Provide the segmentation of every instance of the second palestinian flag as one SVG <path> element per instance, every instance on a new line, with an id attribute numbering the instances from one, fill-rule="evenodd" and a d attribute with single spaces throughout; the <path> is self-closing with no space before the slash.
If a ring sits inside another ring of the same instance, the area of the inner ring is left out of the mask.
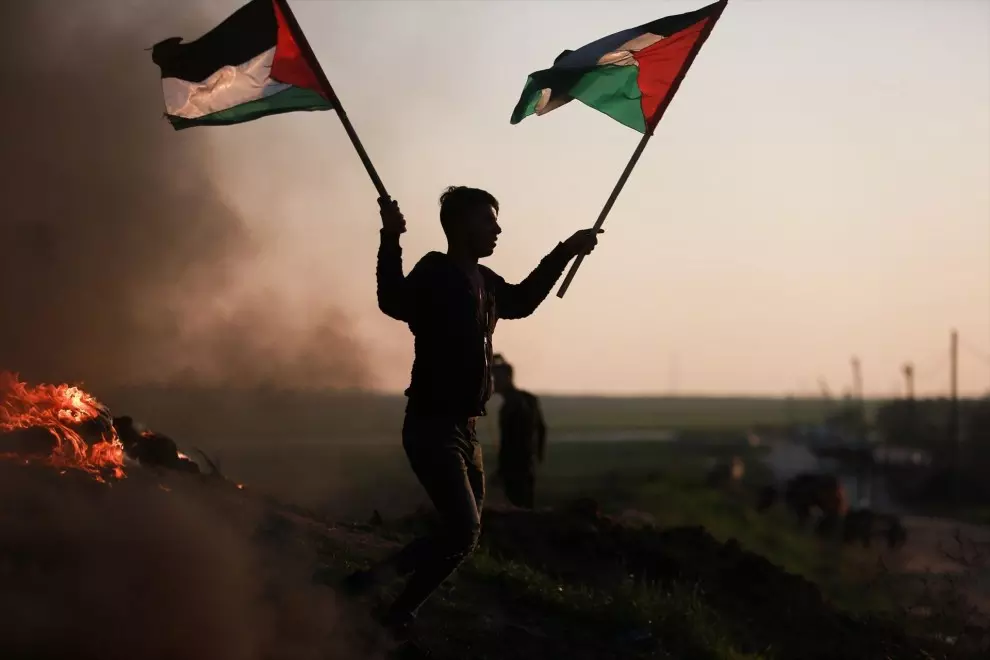
<path id="1" fill-rule="evenodd" d="M 573 51 L 567 50 L 559 55 L 551 68 L 531 73 L 512 115 L 510 123 L 515 124 L 531 114 L 543 115 L 575 98 L 640 133 L 652 132 L 662 115 L 695 57 L 726 5 L 726 0 L 721 1 L 692 12 L 667 17 L 607 36 Z"/>
<path id="2" fill-rule="evenodd" d="M 164 40 L 153 47 L 152 60 L 160 67 L 166 115 L 176 130 L 194 126 L 237 124 L 273 114 L 297 111 L 331 110 L 334 106 L 322 91 L 315 72 L 316 68 L 302 53 L 286 22 L 277 0 L 251 0 L 215 28 L 195 41 L 184 43 L 177 37 Z"/>

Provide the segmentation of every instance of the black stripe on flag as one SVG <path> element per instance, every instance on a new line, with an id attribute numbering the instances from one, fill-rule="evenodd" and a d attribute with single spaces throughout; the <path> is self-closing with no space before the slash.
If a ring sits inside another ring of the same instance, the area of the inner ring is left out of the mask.
<path id="1" fill-rule="evenodd" d="M 693 11 L 677 15 L 664 17 L 643 25 L 638 28 L 641 34 L 649 33 L 664 37 L 669 37 L 692 26 L 717 12 L 722 2 L 718 2 Z"/>
<path id="2" fill-rule="evenodd" d="M 152 60 L 161 68 L 161 78 L 176 78 L 191 82 L 201 82 L 223 67 L 241 65 L 277 45 L 278 25 L 272 0 L 251 0 L 213 29 L 193 42 L 181 43 L 182 37 L 175 37 L 164 40 L 155 45 L 152 50 Z"/>

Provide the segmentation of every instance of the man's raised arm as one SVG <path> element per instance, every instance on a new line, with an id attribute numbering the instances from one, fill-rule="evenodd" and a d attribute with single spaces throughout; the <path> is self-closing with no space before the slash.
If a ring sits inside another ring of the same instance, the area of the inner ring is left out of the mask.
<path id="1" fill-rule="evenodd" d="M 521 282 L 514 285 L 497 276 L 495 296 L 499 317 L 507 319 L 515 319 L 527 317 L 543 302 L 571 259 L 580 254 L 589 254 L 597 244 L 597 235 L 604 230 L 598 229 L 585 229 L 577 232 L 565 241 L 557 245 L 550 253 L 545 256 L 531 273 Z"/>
<path id="2" fill-rule="evenodd" d="M 392 318 L 405 322 L 409 322 L 412 295 L 409 284 L 403 273 L 401 246 L 399 240 L 400 235 L 405 232 L 405 221 L 396 202 L 390 199 L 379 199 L 382 226 L 377 261 L 377 294 L 379 307 L 381 311 Z"/>

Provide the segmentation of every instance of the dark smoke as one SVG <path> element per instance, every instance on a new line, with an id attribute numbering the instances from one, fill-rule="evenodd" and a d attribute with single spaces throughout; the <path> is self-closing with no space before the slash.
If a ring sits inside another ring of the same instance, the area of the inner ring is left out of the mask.
<path id="1" fill-rule="evenodd" d="M 364 624 L 338 607 L 331 590 L 312 582 L 314 563 L 304 552 L 288 551 L 299 543 L 274 540 L 264 533 L 263 517 L 244 496 L 236 498 L 189 481 L 172 482 L 168 492 L 132 473 L 127 480 L 109 487 L 44 468 L 34 470 L 0 462 L 0 658 L 66 658 L 94 660 L 374 660 L 374 639 L 362 639 Z"/>
<path id="2" fill-rule="evenodd" d="M 262 252 L 212 179 L 209 160 L 223 160 L 207 148 L 210 128 L 174 133 L 164 120 L 158 72 L 147 49 L 161 38 L 180 35 L 190 40 L 206 31 L 219 17 L 191 19 L 188 4 L 147 2 L 33 0 L 0 5 L 0 84 L 5 93 L 0 115 L 4 133 L 0 187 L 0 369 L 16 370 L 29 380 L 78 381 L 97 388 L 139 382 L 265 385 L 312 388 L 368 385 L 364 356 L 341 313 L 332 307 L 315 313 L 322 323 L 296 323 L 297 313 L 274 292 L 229 302 L 236 281 Z"/>

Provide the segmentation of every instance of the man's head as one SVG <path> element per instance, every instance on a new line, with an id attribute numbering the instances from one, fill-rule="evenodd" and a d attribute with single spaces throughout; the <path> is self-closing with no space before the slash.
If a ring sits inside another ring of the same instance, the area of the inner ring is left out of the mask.
<path id="1" fill-rule="evenodd" d="M 451 186 L 444 191 L 440 198 L 440 219 L 450 247 L 475 258 L 482 258 L 493 254 L 498 234 L 502 233 L 497 221 L 499 205 L 494 196 L 484 190 L 461 186 Z"/>
<path id="2" fill-rule="evenodd" d="M 505 361 L 502 355 L 498 354 L 493 356 L 492 372 L 494 383 L 494 389 L 497 394 L 503 394 L 514 387 L 513 380 L 513 369 L 511 365 Z"/>

